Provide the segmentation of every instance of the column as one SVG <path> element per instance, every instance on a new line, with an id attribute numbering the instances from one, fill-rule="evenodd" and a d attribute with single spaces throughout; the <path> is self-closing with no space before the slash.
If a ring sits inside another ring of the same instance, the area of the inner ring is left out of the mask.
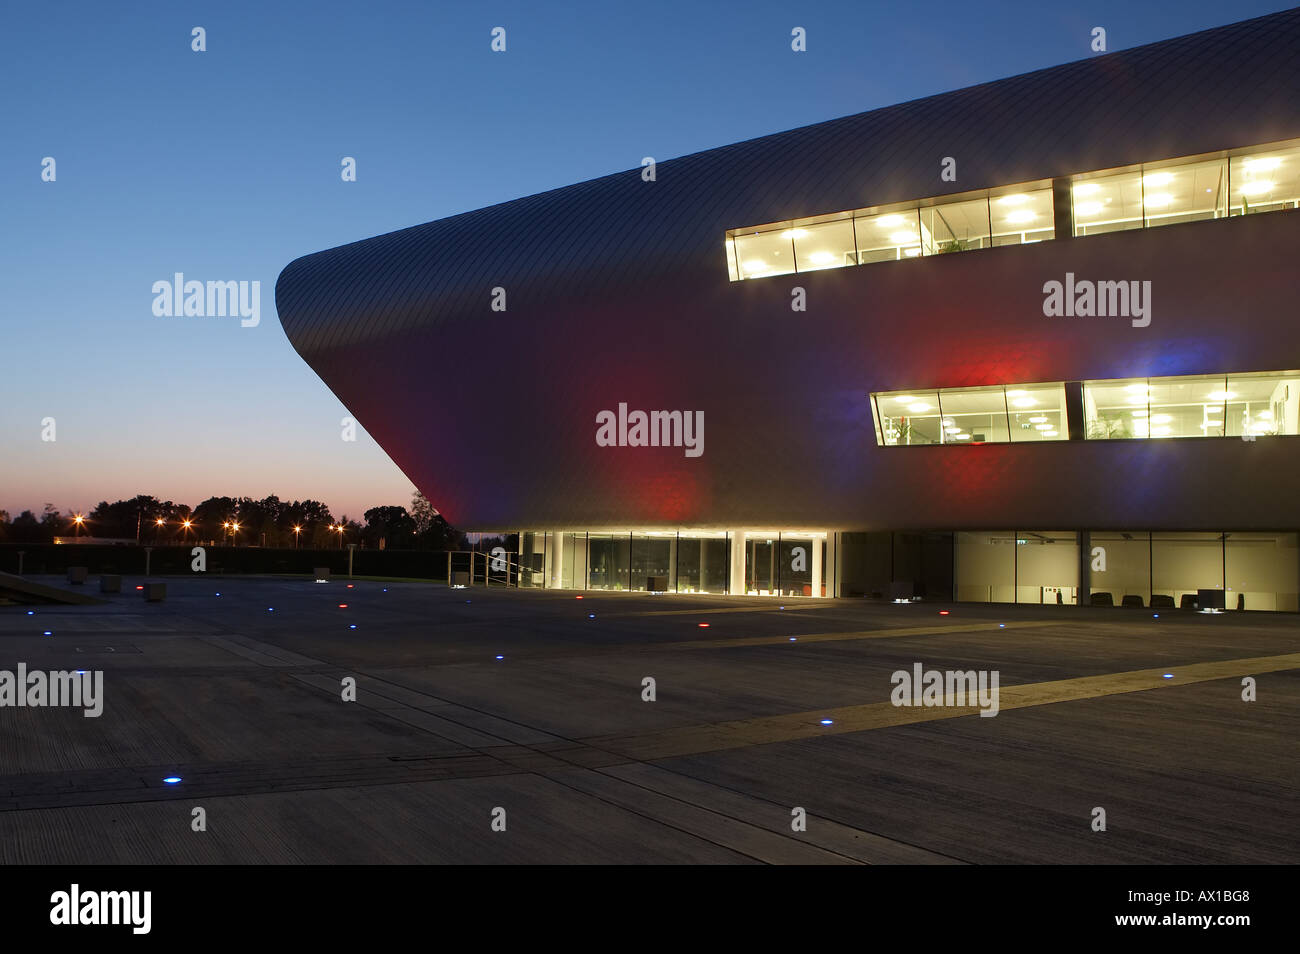
<path id="1" fill-rule="evenodd" d="M 745 595 L 745 584 L 746 535 L 744 531 L 739 530 L 730 532 L 730 567 L 728 592 L 733 595 Z"/>
<path id="2" fill-rule="evenodd" d="M 814 536 L 811 541 L 810 546 L 812 559 L 811 564 L 811 597 L 820 598 L 822 594 L 823 562 L 822 555 L 823 541 Z"/>

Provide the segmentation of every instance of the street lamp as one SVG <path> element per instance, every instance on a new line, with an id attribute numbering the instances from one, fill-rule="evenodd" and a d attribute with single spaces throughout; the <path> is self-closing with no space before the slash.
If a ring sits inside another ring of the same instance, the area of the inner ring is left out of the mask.
<path id="1" fill-rule="evenodd" d="M 183 529 L 182 532 L 183 539 L 188 538 L 188 534 L 192 527 L 192 521 L 188 519 L 184 519 L 181 524 Z"/>
<path id="2" fill-rule="evenodd" d="M 155 522 L 158 529 L 158 533 L 156 536 L 156 542 L 161 543 L 161 538 L 162 530 L 165 525 L 165 521 L 164 518 L 158 517 Z"/>
<path id="3" fill-rule="evenodd" d="M 240 524 L 236 521 L 231 521 L 231 528 L 232 546 L 237 546 L 236 535 L 240 528 Z"/>
<path id="4" fill-rule="evenodd" d="M 335 526 L 331 526 L 330 530 L 336 530 L 339 534 L 339 549 L 343 549 L 343 541 L 344 525 L 340 524 Z"/>
<path id="5" fill-rule="evenodd" d="M 299 525 L 295 525 L 293 529 L 295 536 L 295 549 L 299 549 L 300 538 L 300 534 L 303 528 Z"/>
<path id="6" fill-rule="evenodd" d="M 80 514 L 76 514 L 73 519 L 74 527 L 74 539 L 80 536 L 79 535 L 80 530 L 85 522 L 84 516 Z"/>

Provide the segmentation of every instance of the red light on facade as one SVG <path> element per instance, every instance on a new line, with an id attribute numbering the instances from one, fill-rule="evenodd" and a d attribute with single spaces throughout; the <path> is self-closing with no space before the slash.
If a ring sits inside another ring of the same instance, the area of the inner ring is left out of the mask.
<path id="1" fill-rule="evenodd" d="M 700 628 L 707 628 L 711 625 L 710 624 L 706 622 L 702 622 L 697 624 Z"/>
<path id="2" fill-rule="evenodd" d="M 348 608 L 348 604 L 344 603 L 345 604 L 338 604 L 338 608 Z"/>
<path id="3" fill-rule="evenodd" d="M 949 611 L 944 610 L 946 611 L 939 611 L 939 615 L 949 615 Z"/>

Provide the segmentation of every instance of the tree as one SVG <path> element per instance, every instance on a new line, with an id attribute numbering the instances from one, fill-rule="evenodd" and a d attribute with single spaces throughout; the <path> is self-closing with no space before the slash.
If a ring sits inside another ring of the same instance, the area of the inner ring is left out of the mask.
<path id="1" fill-rule="evenodd" d="M 413 520 L 416 535 L 424 535 L 430 528 L 438 512 L 429 502 L 420 490 L 416 489 L 411 504 L 410 514 Z"/>
<path id="2" fill-rule="evenodd" d="M 362 538 L 367 546 L 379 549 L 390 548 L 408 548 L 414 543 L 416 523 L 404 508 L 399 506 L 385 506 L 373 508 L 365 512 L 366 527 L 362 532 Z"/>

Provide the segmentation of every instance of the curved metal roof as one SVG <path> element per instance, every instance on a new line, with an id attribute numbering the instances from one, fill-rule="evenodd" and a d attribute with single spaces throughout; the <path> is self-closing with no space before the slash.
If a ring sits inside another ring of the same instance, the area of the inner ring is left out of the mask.
<path id="1" fill-rule="evenodd" d="M 1243 22 L 660 162 L 655 183 L 643 182 L 638 168 L 301 257 L 285 268 L 275 286 L 279 317 L 292 343 L 309 363 L 318 352 L 417 325 L 436 325 L 454 315 L 484 315 L 489 289 L 498 285 L 529 296 L 599 296 L 663 276 L 702 270 L 726 280 L 723 234 L 725 229 L 1100 169 L 1300 136 L 1300 8 Z M 939 162 L 946 155 L 958 159 L 958 181 L 940 182 Z"/>

